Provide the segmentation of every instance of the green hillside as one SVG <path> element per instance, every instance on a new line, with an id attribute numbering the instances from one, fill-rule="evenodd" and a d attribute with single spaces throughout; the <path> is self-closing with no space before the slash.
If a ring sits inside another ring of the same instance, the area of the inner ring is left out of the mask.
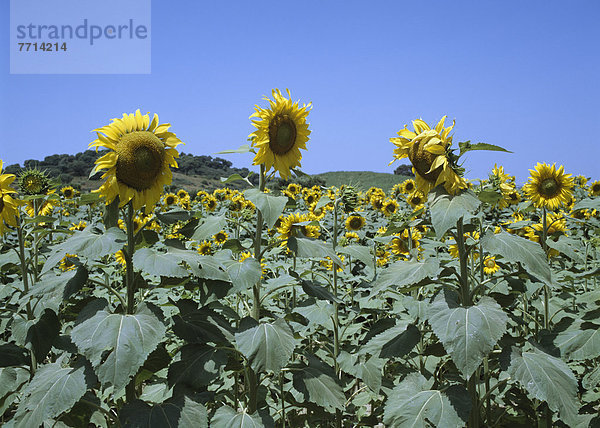
<path id="1" fill-rule="evenodd" d="M 333 185 L 338 187 L 344 184 L 348 184 L 356 186 L 363 190 L 367 190 L 371 187 L 378 187 L 387 192 L 396 184 L 404 181 L 409 177 L 401 175 L 397 175 L 389 173 L 380 173 L 368 171 L 333 171 L 314 175 L 325 180 L 327 186 L 331 186 Z"/>

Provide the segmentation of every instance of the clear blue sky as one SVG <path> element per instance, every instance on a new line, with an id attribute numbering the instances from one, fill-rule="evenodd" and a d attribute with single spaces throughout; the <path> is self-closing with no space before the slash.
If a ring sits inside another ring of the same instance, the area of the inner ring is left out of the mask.
<path id="1" fill-rule="evenodd" d="M 515 153 L 471 152 L 465 162 L 469 178 L 485 177 L 496 161 L 523 183 L 536 161 L 564 164 L 567 172 L 600 179 L 600 51 L 599 0 L 549 1 L 301 1 L 244 1 L 152 0 L 152 72 L 148 75 L 9 75 L 9 52 L 0 56 L 0 110 L 3 119 L 0 155 L 5 165 L 57 153 L 74 153 L 85 150 L 95 135 L 89 131 L 136 109 L 159 114 L 161 122 L 168 122 L 184 142 L 183 151 L 200 155 L 241 146 L 253 128 L 248 117 L 272 88 L 290 88 L 293 98 L 314 104 L 309 117 L 312 133 L 301 167 L 307 174 L 336 170 L 368 170 L 391 173 L 398 163 L 388 166 L 394 148 L 388 139 L 414 118 L 435 122 L 443 115 L 456 120 L 454 141 L 481 141 L 503 146 Z M 9 46 L 9 1 L 0 1 L 0 15 L 5 31 L 0 33 L 0 46 Z M 239 167 L 251 167 L 251 155 L 222 155 Z"/>

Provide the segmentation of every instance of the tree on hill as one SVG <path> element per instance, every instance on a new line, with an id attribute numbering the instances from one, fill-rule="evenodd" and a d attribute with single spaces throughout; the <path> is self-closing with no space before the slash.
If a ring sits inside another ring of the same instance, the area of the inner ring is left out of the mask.
<path id="1" fill-rule="evenodd" d="M 412 171 L 412 166 L 407 164 L 401 164 L 394 170 L 394 174 L 397 175 L 401 175 L 405 176 L 414 177 L 414 175 Z"/>

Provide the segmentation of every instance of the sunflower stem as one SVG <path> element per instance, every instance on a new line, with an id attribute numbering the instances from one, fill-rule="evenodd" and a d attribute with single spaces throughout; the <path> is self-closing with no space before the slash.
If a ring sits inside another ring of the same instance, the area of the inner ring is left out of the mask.
<path id="1" fill-rule="evenodd" d="M 544 283 L 544 328 L 549 331 L 549 324 L 550 320 L 549 315 L 549 293 L 550 293 L 548 285 Z M 546 242 L 548 230 L 547 219 L 546 207 L 545 206 L 541 208 L 543 213 L 542 224 L 543 225 L 542 232 L 542 246 L 547 258 L 548 258 L 548 250 Z"/>
<path id="2" fill-rule="evenodd" d="M 20 216 L 16 215 L 17 229 L 17 233 L 19 245 L 19 256 L 23 281 L 24 294 L 26 295 L 29 291 L 28 273 L 26 257 L 25 256 L 25 245 L 23 233 L 23 229 L 24 225 L 21 224 Z M 37 362 L 34 354 L 32 350 L 30 350 L 30 374 L 32 379 L 36 371 L 37 367 Z M 27 319 L 29 320 L 33 320 L 33 315 L 29 298 L 26 305 Z"/>
<path id="3" fill-rule="evenodd" d="M 340 347 L 339 338 L 339 306 L 336 300 L 333 302 L 334 308 L 334 317 L 333 322 L 334 332 L 334 366 L 337 379 L 341 378 L 341 372 L 338 361 Z M 333 232 L 332 245 L 334 254 L 336 253 L 338 230 L 338 211 L 339 199 L 336 199 L 334 203 L 333 215 L 334 219 L 333 226 Z M 331 264 L 333 273 L 333 281 L 332 285 L 334 297 L 337 299 L 338 292 L 337 281 L 337 266 L 332 258 Z M 342 426 L 341 419 L 341 411 L 336 408 L 336 428 L 340 428 Z"/>
<path id="4" fill-rule="evenodd" d="M 260 264 L 262 231 L 263 225 L 263 216 L 261 211 L 257 208 L 257 219 L 254 244 L 254 254 L 258 259 Z M 260 316 L 260 292 L 261 280 L 259 279 L 253 287 L 253 296 L 254 304 L 252 312 L 252 317 L 259 322 Z M 265 187 L 265 168 L 264 164 L 260 164 L 259 186 L 259 190 L 264 193 Z"/>
<path id="5" fill-rule="evenodd" d="M 132 314 L 135 312 L 135 294 L 134 275 L 133 256 L 135 249 L 134 224 L 133 221 L 134 214 L 133 203 L 131 200 L 127 205 L 125 219 L 127 235 L 127 245 L 125 253 L 126 267 L 126 275 L 127 301 L 126 314 Z M 126 402 L 130 402 L 136 399 L 136 393 L 135 376 L 126 387 Z"/>

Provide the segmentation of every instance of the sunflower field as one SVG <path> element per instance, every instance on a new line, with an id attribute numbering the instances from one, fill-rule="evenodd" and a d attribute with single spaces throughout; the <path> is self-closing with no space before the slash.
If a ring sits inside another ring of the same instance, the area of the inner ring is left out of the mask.
<path id="1" fill-rule="evenodd" d="M 276 174 L 285 179 L 302 174 L 300 161 L 311 135 L 307 121 L 311 106 L 292 101 L 291 95 L 274 89 L 267 107 L 255 107 L 248 144 L 227 152 L 252 157 L 259 176 L 258 187 L 238 174 L 222 180 L 246 182 L 247 189 L 165 193 L 177 164 L 179 138 L 154 114 L 128 113 L 95 130 L 98 138 L 89 145 L 101 151 L 92 174 L 102 173 L 102 185 L 89 195 L 51 181 L 42 170 L 26 169 L 18 176 L 0 173 L 0 422 L 5 427 L 462 427 L 591 427 L 600 425 L 600 182 L 566 173 L 561 165 L 536 164 L 522 187 L 499 165 L 484 180 L 466 180 L 461 157 L 476 150 L 507 151 L 499 146 L 466 141 L 453 144 L 453 127 L 442 118 L 433 128 L 419 118 L 390 138 L 391 159 L 409 158 L 416 176 L 386 191 L 349 184 L 337 188 L 303 187 L 292 182 L 281 192 L 269 191 L 267 184 Z"/>

